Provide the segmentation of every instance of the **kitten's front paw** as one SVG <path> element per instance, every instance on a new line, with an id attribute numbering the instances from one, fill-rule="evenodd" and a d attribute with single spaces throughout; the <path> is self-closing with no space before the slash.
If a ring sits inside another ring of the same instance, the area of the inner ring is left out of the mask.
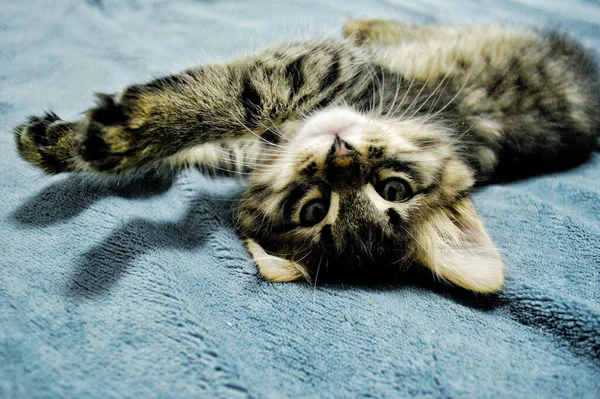
<path id="1" fill-rule="evenodd" d="M 143 151 L 149 151 L 147 139 L 139 128 L 141 124 L 139 120 L 134 120 L 135 111 L 130 101 L 116 102 L 114 96 L 103 94 L 98 94 L 98 105 L 89 111 L 79 138 L 79 143 L 77 147 L 77 151 L 82 160 L 92 169 L 99 172 L 117 173 L 130 171 L 136 168 L 142 161 L 141 156 Z"/>
<path id="2" fill-rule="evenodd" d="M 73 132 L 74 124 L 63 121 L 55 114 L 51 112 L 47 112 L 44 116 L 40 117 L 33 116 L 29 118 L 27 122 L 18 126 L 13 129 L 16 144 L 19 155 L 25 160 L 33 164 L 49 174 L 54 174 L 69 171 L 72 166 L 73 158 L 74 136 Z"/>

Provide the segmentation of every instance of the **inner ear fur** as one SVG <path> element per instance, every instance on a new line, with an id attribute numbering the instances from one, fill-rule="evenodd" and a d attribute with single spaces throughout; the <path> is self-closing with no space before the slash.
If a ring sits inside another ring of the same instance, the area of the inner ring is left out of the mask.
<path id="1" fill-rule="evenodd" d="M 246 246 L 258 268 L 260 275 L 268 281 L 277 282 L 289 282 L 299 280 L 303 280 L 310 281 L 310 276 L 303 266 L 296 262 L 279 257 L 268 253 L 255 241 L 251 239 L 246 239 Z"/>
<path id="2" fill-rule="evenodd" d="M 499 254 L 487 233 L 480 218 L 477 214 L 470 199 L 464 198 L 456 203 L 433 210 L 419 226 L 415 236 L 414 250 L 417 260 L 431 270 L 438 276 L 456 285 L 472 291 L 484 293 L 497 292 L 502 288 L 504 281 L 503 265 Z"/>

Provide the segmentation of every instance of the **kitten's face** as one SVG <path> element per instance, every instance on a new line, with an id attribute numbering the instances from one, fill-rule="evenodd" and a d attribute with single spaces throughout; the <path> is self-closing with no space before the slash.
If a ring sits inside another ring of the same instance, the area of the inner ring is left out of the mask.
<path id="1" fill-rule="evenodd" d="M 474 182 L 471 170 L 457 156 L 448 131 L 437 125 L 415 119 L 399 120 L 373 119 L 347 108 L 333 108 L 316 113 L 304 121 L 288 123 L 281 128 L 286 137 L 272 150 L 264 166 L 254 173 L 241 203 L 239 214 L 240 226 L 249 239 L 248 247 L 264 277 L 274 281 L 287 281 L 303 278 L 314 281 L 359 279 L 377 277 L 383 273 L 396 272 L 411 263 L 425 264 L 440 276 L 458 284 L 477 291 L 495 291 L 502 285 L 502 269 L 497 255 L 467 197 Z M 472 273 L 469 269 L 474 261 L 484 265 Z"/>

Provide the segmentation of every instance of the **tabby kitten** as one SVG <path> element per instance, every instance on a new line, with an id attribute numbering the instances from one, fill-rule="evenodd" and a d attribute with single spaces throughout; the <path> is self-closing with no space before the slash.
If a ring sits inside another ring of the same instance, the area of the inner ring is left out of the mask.
<path id="1" fill-rule="evenodd" d="M 263 278 L 273 281 L 330 279 L 343 280 L 397 272 L 412 264 L 424 265 L 442 279 L 476 292 L 494 292 L 503 286 L 502 262 L 468 196 L 474 185 L 564 168 L 583 161 L 597 144 L 600 122 L 599 80 L 595 61 L 576 43 L 556 33 L 539 33 L 495 27 L 421 27 L 380 20 L 358 20 L 345 23 L 343 40 L 325 39 L 280 45 L 230 63 L 197 67 L 146 84 L 129 86 L 116 95 L 99 95 L 99 103 L 78 122 L 64 122 L 51 112 L 15 128 L 16 143 L 20 156 L 48 173 L 75 172 L 128 173 L 153 164 L 176 166 L 200 165 L 247 176 L 248 185 L 237 209 L 239 228 Z"/>

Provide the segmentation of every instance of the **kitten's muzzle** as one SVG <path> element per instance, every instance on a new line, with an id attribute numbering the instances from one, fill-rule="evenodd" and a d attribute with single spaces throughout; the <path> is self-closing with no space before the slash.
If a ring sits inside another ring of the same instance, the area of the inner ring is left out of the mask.
<path id="1" fill-rule="evenodd" d="M 355 160 L 356 150 L 349 144 L 336 135 L 332 146 L 328 154 L 327 162 L 330 163 L 332 162 L 337 163 L 349 163 Z"/>
<path id="2" fill-rule="evenodd" d="M 360 166 L 359 168 L 357 153 L 353 147 L 343 140 L 336 136 L 333 145 L 329 151 L 326 163 L 327 167 L 326 172 L 327 179 L 332 183 L 341 182 L 349 182 L 353 179 L 356 179 L 360 173 Z"/>

